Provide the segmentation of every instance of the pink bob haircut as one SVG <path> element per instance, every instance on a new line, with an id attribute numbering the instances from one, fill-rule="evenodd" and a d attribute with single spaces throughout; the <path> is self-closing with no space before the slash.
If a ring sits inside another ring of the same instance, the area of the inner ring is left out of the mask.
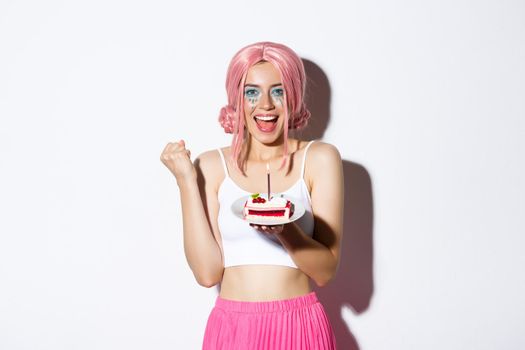
<path id="1" fill-rule="evenodd" d="M 288 157 L 288 129 L 297 129 L 305 127 L 311 115 L 304 102 L 306 80 L 303 62 L 297 54 L 285 45 L 271 42 L 259 42 L 247 46 L 238 51 L 231 60 L 227 72 L 226 85 L 228 104 L 220 110 L 219 121 L 226 133 L 233 133 L 231 158 L 240 171 L 243 160 L 239 159 L 245 137 L 244 106 L 244 85 L 249 68 L 261 62 L 270 62 L 279 72 L 283 86 L 285 103 L 284 108 L 286 118 L 284 122 L 284 150 L 283 161 L 280 168 L 284 166 Z"/>

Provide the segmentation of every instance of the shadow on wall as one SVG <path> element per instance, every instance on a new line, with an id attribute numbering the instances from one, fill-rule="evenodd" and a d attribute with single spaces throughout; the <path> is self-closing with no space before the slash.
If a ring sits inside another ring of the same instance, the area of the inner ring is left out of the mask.
<path id="1" fill-rule="evenodd" d="M 355 350 L 359 349 L 358 341 L 342 317 L 342 307 L 349 307 L 354 314 L 361 314 L 368 309 L 374 289 L 373 278 L 373 207 L 372 188 L 370 176 L 364 166 L 343 159 L 345 193 L 344 198 L 345 207 L 344 212 L 344 231 L 341 252 L 340 264 L 336 278 L 323 288 L 314 288 L 323 304 L 334 329 L 338 348 L 348 350 Z M 312 116 L 306 129 L 292 134 L 301 139 L 322 139 L 329 122 L 330 114 L 330 103 L 331 91 L 327 77 L 320 67 L 308 60 L 303 59 L 307 76 L 307 88 L 306 103 L 311 112 Z"/>

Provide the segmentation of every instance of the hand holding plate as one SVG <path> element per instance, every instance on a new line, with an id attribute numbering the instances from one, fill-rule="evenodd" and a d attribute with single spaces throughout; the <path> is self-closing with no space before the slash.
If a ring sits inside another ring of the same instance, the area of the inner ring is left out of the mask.
<path id="1" fill-rule="evenodd" d="M 284 225 L 283 224 L 279 225 L 265 225 L 250 223 L 250 226 L 256 229 L 261 232 L 268 234 L 278 234 L 282 232 L 284 227 Z"/>

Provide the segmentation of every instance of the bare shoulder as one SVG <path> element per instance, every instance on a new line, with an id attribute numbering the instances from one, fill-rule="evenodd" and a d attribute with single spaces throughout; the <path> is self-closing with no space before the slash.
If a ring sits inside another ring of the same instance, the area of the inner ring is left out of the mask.
<path id="1" fill-rule="evenodd" d="M 339 150 L 332 144 L 320 141 L 315 141 L 311 146 L 308 152 L 309 164 L 312 164 L 312 170 L 321 172 L 328 167 L 339 167 L 342 162 L 341 156 Z"/>
<path id="2" fill-rule="evenodd" d="M 334 184 L 339 184 L 342 178 L 343 166 L 341 156 L 339 150 L 334 145 L 321 141 L 317 141 L 312 143 L 308 151 L 307 156 L 305 174 L 305 179 L 311 194 L 316 190 L 326 191 L 326 186 L 331 186 Z"/>

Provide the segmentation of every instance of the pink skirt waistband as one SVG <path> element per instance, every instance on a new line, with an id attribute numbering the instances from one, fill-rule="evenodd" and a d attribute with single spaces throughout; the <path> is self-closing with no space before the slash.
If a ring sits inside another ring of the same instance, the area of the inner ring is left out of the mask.
<path id="1" fill-rule="evenodd" d="M 305 295 L 288 299 L 277 300 L 256 302 L 231 300 L 222 298 L 219 295 L 216 300 L 215 307 L 229 311 L 247 313 L 262 313 L 280 311 L 287 311 L 310 306 L 318 302 L 317 294 L 313 291 Z"/>

